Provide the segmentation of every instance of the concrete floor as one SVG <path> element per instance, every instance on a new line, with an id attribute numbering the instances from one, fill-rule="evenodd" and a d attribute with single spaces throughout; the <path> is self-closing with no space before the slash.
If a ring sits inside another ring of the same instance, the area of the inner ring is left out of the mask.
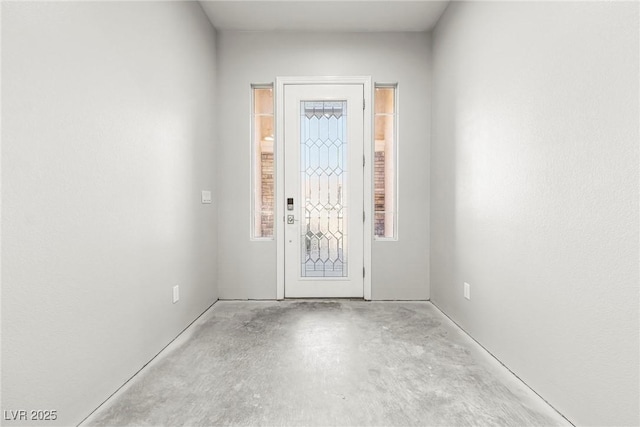
<path id="1" fill-rule="evenodd" d="M 296 300 L 279 302 L 220 301 L 203 317 L 190 336 L 159 357 L 83 424 L 92 426 L 149 425 L 293 425 L 315 426 L 504 425 L 571 425 L 510 373 L 428 302 L 387 302 Z"/>

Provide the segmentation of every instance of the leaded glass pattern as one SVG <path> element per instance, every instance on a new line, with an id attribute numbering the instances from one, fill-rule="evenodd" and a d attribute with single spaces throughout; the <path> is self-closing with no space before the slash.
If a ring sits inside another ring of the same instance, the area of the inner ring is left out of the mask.
<path id="1" fill-rule="evenodd" d="M 301 101 L 301 145 L 300 149 L 301 193 L 301 217 L 305 219 L 301 227 L 301 277 L 347 277 L 347 158 L 347 154 L 346 101 Z"/>

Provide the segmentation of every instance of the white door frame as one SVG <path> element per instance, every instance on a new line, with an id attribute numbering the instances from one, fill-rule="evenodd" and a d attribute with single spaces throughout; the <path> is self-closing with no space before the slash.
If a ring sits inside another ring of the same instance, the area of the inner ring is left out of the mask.
<path id="1" fill-rule="evenodd" d="M 371 115 L 372 97 L 372 84 L 370 76 L 332 77 L 277 77 L 275 90 L 276 102 L 276 136 L 275 159 L 276 183 L 276 212 L 274 224 L 276 229 L 277 263 L 276 277 L 277 285 L 276 296 L 278 300 L 284 299 L 285 291 L 285 272 L 284 268 L 285 252 L 284 224 L 285 218 L 284 181 L 284 131 L 284 86 L 300 84 L 310 85 L 315 84 L 362 84 L 365 104 L 363 120 L 364 171 L 364 204 L 363 208 L 365 213 L 363 250 L 365 274 L 363 294 L 365 300 L 371 300 L 371 262 L 373 198 L 372 193 L 372 154 L 373 150 L 372 137 L 372 119 Z"/>

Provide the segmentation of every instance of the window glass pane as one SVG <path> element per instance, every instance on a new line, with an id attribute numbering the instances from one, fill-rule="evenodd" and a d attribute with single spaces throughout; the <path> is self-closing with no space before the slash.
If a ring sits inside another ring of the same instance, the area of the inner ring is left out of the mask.
<path id="1" fill-rule="evenodd" d="M 395 114 L 395 87 L 376 87 L 375 92 L 375 114 Z"/>
<path id="2" fill-rule="evenodd" d="M 396 219 L 397 215 L 396 194 L 396 150 L 396 124 L 397 116 L 395 106 L 396 90 L 395 86 L 376 86 L 375 90 L 374 145 L 374 163 L 373 167 L 374 179 L 374 237 L 379 238 L 396 238 Z"/>
<path id="3" fill-rule="evenodd" d="M 253 196 L 252 205 L 252 238 L 273 238 L 274 232 L 274 214 L 275 204 L 274 195 L 275 191 L 274 146 L 275 141 L 274 128 L 273 101 L 273 87 L 260 87 L 254 86 L 253 90 L 252 123 L 252 192 Z"/>
<path id="4" fill-rule="evenodd" d="M 273 115 L 273 88 L 269 87 L 254 87 L 254 114 L 264 114 Z"/>

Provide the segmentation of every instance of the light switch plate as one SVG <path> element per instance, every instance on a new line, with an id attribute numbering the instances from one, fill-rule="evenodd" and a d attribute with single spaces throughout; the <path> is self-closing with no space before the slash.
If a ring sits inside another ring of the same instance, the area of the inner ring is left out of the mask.
<path id="1" fill-rule="evenodd" d="M 470 284 L 465 282 L 464 285 L 464 298 L 470 300 Z"/>
<path id="2" fill-rule="evenodd" d="M 201 200 L 203 204 L 208 204 L 212 203 L 212 200 L 211 191 L 206 190 L 202 190 L 201 195 Z"/>

